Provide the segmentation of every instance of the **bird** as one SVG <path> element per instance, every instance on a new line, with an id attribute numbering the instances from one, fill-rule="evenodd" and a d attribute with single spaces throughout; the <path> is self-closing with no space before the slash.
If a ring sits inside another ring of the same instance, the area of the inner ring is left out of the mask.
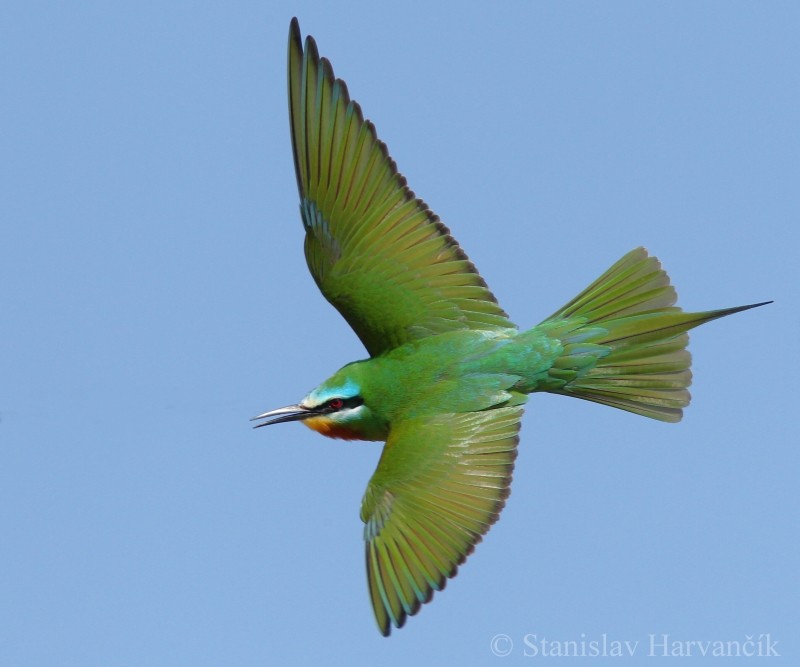
<path id="1" fill-rule="evenodd" d="M 678 422 L 690 400 L 691 365 L 687 332 L 698 325 L 771 302 L 698 312 L 685 312 L 675 305 L 677 294 L 659 260 L 640 247 L 627 253 L 578 295 L 530 329 L 522 330 L 510 319 L 448 229 L 407 184 L 373 127 L 309 35 L 303 42 L 296 17 L 290 23 L 288 50 L 288 90 L 290 127 L 307 265 L 320 291 L 350 325 L 370 356 L 346 365 L 295 404 L 258 414 L 256 427 L 298 421 L 327 437 L 385 442 L 377 467 L 367 486 L 361 505 L 369 597 L 379 631 L 387 637 L 442 589 L 500 515 L 509 493 L 524 406 L 531 393 L 546 392 L 579 398 L 665 422 Z"/>

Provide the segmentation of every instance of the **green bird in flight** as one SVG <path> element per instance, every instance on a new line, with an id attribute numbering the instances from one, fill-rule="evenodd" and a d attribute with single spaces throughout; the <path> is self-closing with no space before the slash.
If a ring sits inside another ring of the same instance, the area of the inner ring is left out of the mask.
<path id="1" fill-rule="evenodd" d="M 641 247 L 629 252 L 575 298 L 533 328 L 521 331 L 506 315 L 467 256 L 435 214 L 409 188 L 368 120 L 309 36 L 303 45 L 297 20 L 291 20 L 288 49 L 288 83 L 290 124 L 308 267 L 322 294 L 345 318 L 366 347 L 371 358 L 346 365 L 295 405 L 261 413 L 259 426 L 297 420 L 328 437 L 386 442 L 379 463 L 361 502 L 369 593 L 379 629 L 386 636 L 441 590 L 499 516 L 509 492 L 523 408 L 529 393 L 543 391 L 585 399 L 667 422 L 678 422 L 689 402 L 690 368 L 688 329 L 763 303 L 689 314 L 674 305 L 677 296 L 658 260 Z"/>

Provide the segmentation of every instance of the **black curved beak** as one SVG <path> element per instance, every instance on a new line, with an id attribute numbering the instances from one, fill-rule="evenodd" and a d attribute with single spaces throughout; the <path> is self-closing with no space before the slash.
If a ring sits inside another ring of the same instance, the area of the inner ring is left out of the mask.
<path id="1" fill-rule="evenodd" d="M 253 428 L 257 428 L 268 425 L 286 422 L 302 420 L 315 414 L 314 410 L 296 404 L 280 408 L 266 412 L 251 418 L 251 421 L 265 419 L 269 420 L 256 425 Z"/>

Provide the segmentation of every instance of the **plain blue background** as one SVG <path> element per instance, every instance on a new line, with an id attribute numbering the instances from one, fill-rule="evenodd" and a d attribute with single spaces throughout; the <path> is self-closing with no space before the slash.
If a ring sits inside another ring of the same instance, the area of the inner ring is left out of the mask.
<path id="1" fill-rule="evenodd" d="M 797 376 L 800 370 L 797 227 L 800 211 L 800 10 L 796 2 L 572 3 L 72 2 L 4 2 L 0 21 L 0 665 L 499 664 L 489 640 L 503 632 L 514 642 L 503 664 L 575 664 L 575 659 L 525 661 L 525 639 L 640 641 L 635 658 L 576 660 L 580 664 L 657 664 L 665 660 L 647 655 L 649 634 L 678 640 L 737 641 L 769 632 L 787 665 L 799 659 Z M 686 309 L 705 309 L 775 299 L 774 305 L 711 324 L 693 333 L 694 401 L 680 425 L 667 425 L 581 401 L 534 395 L 527 410 L 512 495 L 502 518 L 447 589 L 387 641 L 377 634 L 366 593 L 359 504 L 381 449 L 377 444 L 328 441 L 297 424 L 251 431 L 250 416 L 295 401 L 344 363 L 365 356 L 357 338 L 318 293 L 305 267 L 286 111 L 285 53 L 289 21 L 294 14 L 334 64 L 414 188 L 453 230 L 511 316 L 529 327 L 560 306 L 626 251 L 643 244 L 664 261 Z"/>

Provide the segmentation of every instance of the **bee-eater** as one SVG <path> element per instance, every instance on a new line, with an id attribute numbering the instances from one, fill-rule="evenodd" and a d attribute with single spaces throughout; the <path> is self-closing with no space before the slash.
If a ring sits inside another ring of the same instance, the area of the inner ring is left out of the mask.
<path id="1" fill-rule="evenodd" d="M 298 403 L 259 415 L 260 426 L 297 420 L 328 437 L 386 442 L 378 465 L 361 503 L 369 593 L 380 633 L 388 635 L 441 589 L 497 519 L 508 495 L 524 404 L 531 392 L 543 391 L 585 399 L 667 422 L 678 422 L 689 402 L 690 368 L 688 329 L 763 303 L 689 314 L 674 305 L 677 296 L 658 260 L 641 247 L 629 252 L 575 298 L 531 329 L 521 331 L 511 322 L 447 228 L 411 190 L 342 80 L 335 78 L 329 61 L 319 57 L 314 39 L 307 36 L 303 47 L 297 19 L 292 19 L 288 47 L 289 117 L 308 267 L 322 294 L 346 318 L 371 357 L 347 364 Z"/>

